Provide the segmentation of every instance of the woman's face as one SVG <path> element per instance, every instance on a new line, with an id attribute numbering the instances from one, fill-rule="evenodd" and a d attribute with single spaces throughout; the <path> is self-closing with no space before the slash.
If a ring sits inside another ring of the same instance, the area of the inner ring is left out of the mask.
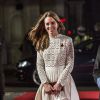
<path id="1" fill-rule="evenodd" d="M 46 31 L 47 31 L 50 36 L 52 36 L 50 35 L 54 36 L 58 34 L 58 23 L 51 17 L 46 17 L 44 21 Z"/>

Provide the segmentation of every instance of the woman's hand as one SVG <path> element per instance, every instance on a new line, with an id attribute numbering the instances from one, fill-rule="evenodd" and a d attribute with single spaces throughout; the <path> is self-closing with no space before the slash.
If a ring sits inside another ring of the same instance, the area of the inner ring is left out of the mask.
<path id="1" fill-rule="evenodd" d="M 57 82 L 53 87 L 54 94 L 58 94 L 62 89 L 63 88 L 61 84 L 57 84 Z"/>
<path id="2" fill-rule="evenodd" d="M 43 86 L 46 93 L 51 94 L 53 89 L 53 87 L 48 83 L 44 83 Z"/>

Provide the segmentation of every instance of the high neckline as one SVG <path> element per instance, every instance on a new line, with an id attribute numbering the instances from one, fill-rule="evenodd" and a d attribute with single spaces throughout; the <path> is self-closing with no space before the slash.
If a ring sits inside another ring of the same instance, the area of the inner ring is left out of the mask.
<path id="1" fill-rule="evenodd" d="M 58 38 L 61 34 L 57 34 L 56 36 L 49 36 L 50 39 L 54 39 Z"/>

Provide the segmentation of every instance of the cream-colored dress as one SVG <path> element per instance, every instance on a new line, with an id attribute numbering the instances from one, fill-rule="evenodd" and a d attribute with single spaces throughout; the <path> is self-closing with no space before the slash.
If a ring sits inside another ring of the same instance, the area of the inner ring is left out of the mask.
<path id="1" fill-rule="evenodd" d="M 50 44 L 48 48 L 43 51 L 41 51 L 37 52 L 37 68 L 38 72 L 41 82 L 41 84 L 38 90 L 36 95 L 35 100 L 79 100 L 79 97 L 75 84 L 71 75 L 72 69 L 73 71 L 74 61 L 74 50 L 72 40 L 70 37 L 63 35 L 60 34 L 58 35 L 54 38 L 50 37 Z M 46 82 L 51 82 L 49 83 L 55 82 L 60 83 L 63 87 L 64 85 L 64 90 L 62 91 L 57 95 L 49 95 L 46 93 L 45 92 L 43 87 L 41 86 Z"/>

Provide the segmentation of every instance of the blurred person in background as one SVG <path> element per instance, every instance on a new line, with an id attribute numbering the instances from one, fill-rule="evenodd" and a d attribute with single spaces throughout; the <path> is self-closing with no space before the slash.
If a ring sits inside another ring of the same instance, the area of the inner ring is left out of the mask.
<path id="1" fill-rule="evenodd" d="M 88 40 L 92 40 L 92 37 L 87 34 L 86 35 L 86 31 L 85 27 L 81 26 L 80 25 L 77 29 L 77 35 L 74 39 L 74 44 L 75 46 L 83 42 Z"/>
<path id="2" fill-rule="evenodd" d="M 93 73 L 94 74 L 94 78 L 100 90 L 100 45 L 98 48 L 97 55 L 95 61 Z"/>
<path id="3" fill-rule="evenodd" d="M 99 89 L 100 89 L 100 44 L 99 45 L 99 47 L 98 48 L 96 57 L 94 66 L 93 73 L 94 79 L 97 84 Z M 94 26 L 95 34 L 97 39 L 100 37 L 98 37 L 100 34 L 100 22 L 96 23 Z M 99 40 L 99 44 L 100 42 L 100 38 Z"/>
<path id="4" fill-rule="evenodd" d="M 96 58 L 94 66 L 93 73 L 94 79 L 100 91 L 100 45 L 99 45 Z M 99 95 L 99 100 L 100 100 L 100 93 Z"/>
<path id="5" fill-rule="evenodd" d="M 32 28 L 32 31 L 29 32 L 29 36 L 33 43 L 37 51 L 37 68 L 38 74 L 40 78 L 41 82 L 41 84 L 39 88 L 35 97 L 35 100 L 79 100 L 79 96 L 73 79 L 71 75 L 74 65 L 74 50 L 73 45 L 72 38 L 64 35 L 62 35 L 62 30 L 66 29 L 65 28 L 63 24 L 57 14 L 51 11 L 47 11 L 49 12 L 45 12 L 38 21 L 35 27 Z"/>
<path id="6" fill-rule="evenodd" d="M 4 45 L 4 39 L 1 27 L 0 28 L 0 100 L 4 100 L 4 90 L 5 82 L 4 75 L 3 66 L 4 68 L 2 61 L 3 63 L 2 59 L 2 55 L 3 56 L 2 54 Z"/>

